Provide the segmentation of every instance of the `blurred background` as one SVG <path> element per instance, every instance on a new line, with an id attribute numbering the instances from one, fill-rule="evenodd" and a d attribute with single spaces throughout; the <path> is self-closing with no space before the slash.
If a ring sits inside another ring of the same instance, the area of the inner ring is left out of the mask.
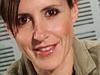
<path id="1" fill-rule="evenodd" d="M 92 40 L 96 40 L 100 41 L 100 0 L 79 0 L 78 3 L 79 13 L 78 18 L 75 24 L 74 25 L 74 30 L 76 37 L 82 40 L 85 39 Z M 6 71 L 9 66 L 14 62 L 20 58 L 21 54 L 21 52 L 20 52 L 15 40 L 12 36 L 9 36 L 9 34 L 6 29 L 4 25 L 4 23 L 1 17 L 0 18 L 0 75 L 3 75 L 4 71 Z"/>

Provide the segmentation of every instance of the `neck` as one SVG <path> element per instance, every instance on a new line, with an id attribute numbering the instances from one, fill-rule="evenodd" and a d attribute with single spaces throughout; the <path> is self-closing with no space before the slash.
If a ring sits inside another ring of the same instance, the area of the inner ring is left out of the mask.
<path id="1" fill-rule="evenodd" d="M 71 49 L 68 54 L 67 54 L 62 62 L 57 68 L 52 71 L 39 70 L 38 75 L 72 75 L 73 71 L 73 49 Z"/>

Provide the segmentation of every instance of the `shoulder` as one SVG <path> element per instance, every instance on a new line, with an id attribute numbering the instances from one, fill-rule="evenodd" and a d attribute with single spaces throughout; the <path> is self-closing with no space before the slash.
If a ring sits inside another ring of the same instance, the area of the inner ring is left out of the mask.
<path id="1" fill-rule="evenodd" d="M 98 72 L 100 75 L 100 42 L 96 41 L 86 40 L 80 40 L 76 39 L 74 45 L 73 44 L 74 48 L 75 56 L 76 61 L 75 59 L 75 64 L 74 64 L 76 67 L 77 69 L 77 66 L 82 70 L 83 74 L 83 75 L 87 73 L 91 73 L 88 75 L 98 75 Z M 75 70 L 80 71 L 78 69 Z"/>
<path id="2" fill-rule="evenodd" d="M 100 42 L 96 41 L 89 41 L 85 40 L 84 42 L 86 47 L 88 50 L 88 51 L 92 58 L 95 63 L 96 67 L 97 65 L 97 69 L 100 73 Z"/>
<path id="3" fill-rule="evenodd" d="M 85 46 L 88 50 L 90 54 L 96 54 L 98 56 L 99 53 L 100 55 L 100 42 L 98 41 L 93 41 L 87 40 L 83 40 L 83 42 L 85 45 Z"/>
<path id="4" fill-rule="evenodd" d="M 80 40 L 75 38 L 73 46 L 75 50 L 75 51 L 79 52 L 81 48 L 82 51 L 87 51 L 91 54 L 98 54 L 96 55 L 100 54 L 100 41 L 96 41 L 88 40 Z"/>
<path id="5" fill-rule="evenodd" d="M 100 42 L 96 41 L 84 41 L 85 45 L 88 50 L 88 51 L 92 58 L 95 63 L 96 67 L 96 71 L 95 71 L 94 70 L 94 75 L 95 75 L 96 72 L 99 74 L 100 74 Z"/>

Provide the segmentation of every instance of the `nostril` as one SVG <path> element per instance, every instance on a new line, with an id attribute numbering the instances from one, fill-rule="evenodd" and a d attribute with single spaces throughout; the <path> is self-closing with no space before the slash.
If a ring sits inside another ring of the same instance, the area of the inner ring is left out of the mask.
<path id="1" fill-rule="evenodd" d="M 45 34 L 46 35 L 41 35 L 40 37 L 40 35 L 37 37 L 33 34 L 31 42 L 33 48 L 34 47 L 37 45 L 41 44 L 41 43 L 46 41 L 48 38 L 49 37 Z"/>
<path id="2" fill-rule="evenodd" d="M 34 31 L 33 37 L 35 40 L 42 41 L 46 39 L 47 37 L 47 32 L 43 32 L 42 30 L 42 32 L 36 31 L 35 33 Z"/>
<path id="3" fill-rule="evenodd" d="M 41 35 L 37 34 L 39 35 L 33 35 L 33 40 L 37 41 L 42 42 L 48 38 L 49 37 L 45 34 L 39 34 Z"/>
<path id="4" fill-rule="evenodd" d="M 47 30 L 44 26 L 43 24 L 39 24 L 35 25 L 35 26 L 33 35 L 34 39 L 41 41 L 43 41 L 47 35 Z"/>
<path id="5" fill-rule="evenodd" d="M 48 33 L 46 31 L 42 30 L 38 29 L 40 30 L 35 29 L 35 31 L 33 32 L 31 44 L 33 45 L 31 46 L 35 46 L 40 44 L 45 41 L 46 41 L 46 40 L 48 37 Z"/>
<path id="6" fill-rule="evenodd" d="M 33 47 L 34 47 L 42 42 L 38 40 L 34 39 L 33 37 L 31 42 Z"/>
<path id="7" fill-rule="evenodd" d="M 35 40 L 42 41 L 45 39 L 45 35 L 41 34 L 43 33 L 40 34 L 36 33 L 38 34 L 34 34 L 33 37 Z"/>

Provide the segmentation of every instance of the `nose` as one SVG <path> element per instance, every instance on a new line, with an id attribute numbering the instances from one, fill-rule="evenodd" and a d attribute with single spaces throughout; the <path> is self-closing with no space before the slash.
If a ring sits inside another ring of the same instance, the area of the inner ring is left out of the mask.
<path id="1" fill-rule="evenodd" d="M 35 30 L 33 35 L 35 40 L 42 42 L 44 40 L 48 37 L 47 32 L 47 30 L 45 26 L 46 26 L 43 22 L 39 22 L 36 26 L 35 24 Z"/>

